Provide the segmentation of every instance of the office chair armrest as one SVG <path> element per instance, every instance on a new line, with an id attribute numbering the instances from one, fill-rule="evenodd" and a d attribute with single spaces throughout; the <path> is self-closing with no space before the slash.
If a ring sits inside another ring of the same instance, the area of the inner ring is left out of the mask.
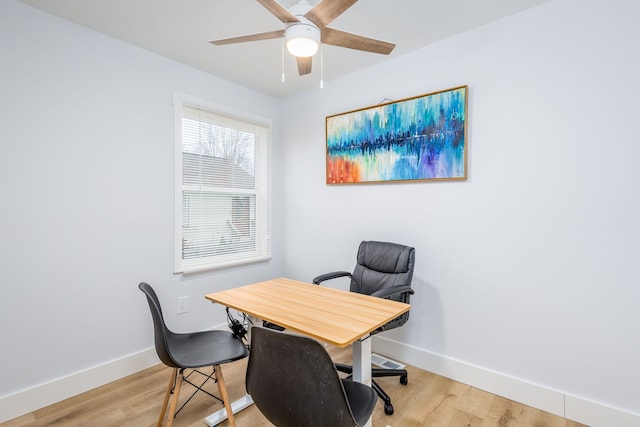
<path id="1" fill-rule="evenodd" d="M 351 273 L 346 271 L 337 271 L 335 272 L 325 273 L 314 278 L 312 282 L 318 286 L 321 282 L 341 277 L 351 276 Z"/>
<path id="2" fill-rule="evenodd" d="M 415 293 L 411 287 L 407 285 L 401 285 L 399 286 L 395 286 L 381 289 L 371 294 L 373 296 L 380 298 L 386 298 L 393 295 L 406 293 L 413 294 Z"/>

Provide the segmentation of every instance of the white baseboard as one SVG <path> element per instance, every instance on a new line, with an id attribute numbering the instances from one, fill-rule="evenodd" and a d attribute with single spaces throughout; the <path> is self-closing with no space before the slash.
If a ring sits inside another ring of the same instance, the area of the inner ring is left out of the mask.
<path id="1" fill-rule="evenodd" d="M 594 427 L 640 427 L 640 415 L 575 396 L 537 384 L 474 365 L 392 340 L 381 336 L 375 336 L 372 341 L 372 351 L 392 358 L 442 376 L 545 411 L 572 420 Z"/>
<path id="2" fill-rule="evenodd" d="M 567 418 L 586 424 L 593 427 L 640 427 L 640 414 L 636 414 L 586 399 L 570 395 L 566 395 L 566 400 L 565 398 Z"/>
<path id="3" fill-rule="evenodd" d="M 0 423 L 29 413 L 120 379 L 161 363 L 153 346 L 147 349 L 89 368 L 25 389 L 0 397 Z M 226 323 L 221 323 L 208 328 L 213 329 L 228 330 Z"/>
<path id="4" fill-rule="evenodd" d="M 85 392 L 135 373 L 160 363 L 154 348 L 150 348 L 100 365 L 77 372 L 64 377 L 60 378 L 4 396 L 0 400 L 0 422 L 4 422 Z"/>
<path id="5" fill-rule="evenodd" d="M 391 340 L 377 335 L 372 341 L 372 351 L 437 374 L 548 412 L 594 427 L 640 427 L 640 415 L 556 390 L 461 361 Z M 4 396 L 0 400 L 0 423 L 12 419 L 85 392 L 140 371 L 160 363 L 153 347 L 145 350 L 42 384 Z"/>

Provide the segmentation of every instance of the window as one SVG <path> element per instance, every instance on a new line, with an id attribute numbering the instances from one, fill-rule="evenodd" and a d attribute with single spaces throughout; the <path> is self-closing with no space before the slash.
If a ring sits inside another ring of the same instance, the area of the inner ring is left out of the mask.
<path id="1" fill-rule="evenodd" d="M 269 237 L 270 228 L 268 217 L 267 177 L 269 126 L 263 122 L 231 113 L 221 108 L 208 106 L 202 102 L 176 95 L 174 99 L 176 122 L 176 187 L 175 262 L 174 271 L 186 273 L 235 265 L 269 259 L 271 255 Z"/>

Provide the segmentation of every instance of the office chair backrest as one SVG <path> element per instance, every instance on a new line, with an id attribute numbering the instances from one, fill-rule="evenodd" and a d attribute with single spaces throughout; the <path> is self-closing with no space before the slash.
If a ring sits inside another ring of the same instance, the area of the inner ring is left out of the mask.
<path id="1" fill-rule="evenodd" d="M 351 277 L 350 291 L 369 295 L 382 289 L 396 286 L 411 285 L 414 267 L 415 255 L 415 248 L 389 242 L 363 241 L 358 248 L 357 263 Z M 386 324 L 377 331 L 390 329 L 400 326 L 409 319 L 409 311 L 398 318 Z M 410 303 L 410 293 L 403 293 L 389 298 L 406 303 Z"/>
<path id="2" fill-rule="evenodd" d="M 139 284 L 139 289 L 146 295 L 153 319 L 154 327 L 154 336 L 156 352 L 161 361 L 166 365 L 170 367 L 179 367 L 172 358 L 167 343 L 173 333 L 165 325 L 160 304 L 157 296 L 154 290 L 149 284 L 143 282 Z"/>
<path id="3" fill-rule="evenodd" d="M 251 347 L 246 376 L 246 388 L 260 412 L 272 423 L 279 427 L 298 427 L 303 426 L 328 427 L 355 426 L 355 422 L 340 379 L 329 354 L 320 343 L 308 337 L 289 334 L 254 326 L 251 330 Z"/>

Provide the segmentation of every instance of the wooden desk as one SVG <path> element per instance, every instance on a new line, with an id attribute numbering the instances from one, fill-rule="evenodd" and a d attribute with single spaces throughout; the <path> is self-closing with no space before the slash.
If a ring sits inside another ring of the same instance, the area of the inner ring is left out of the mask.
<path id="1" fill-rule="evenodd" d="M 206 295 L 208 299 L 294 331 L 340 347 L 344 347 L 353 343 L 379 327 L 409 310 L 410 305 L 398 302 L 306 283 L 288 279 L 280 278 Z"/>
<path id="2" fill-rule="evenodd" d="M 270 280 L 206 295 L 207 299 L 248 314 L 254 317 L 280 325 L 292 331 L 341 347 L 353 344 L 353 379 L 371 386 L 371 343 L 369 339 L 370 332 L 408 311 L 411 305 L 398 302 L 282 278 Z"/>

